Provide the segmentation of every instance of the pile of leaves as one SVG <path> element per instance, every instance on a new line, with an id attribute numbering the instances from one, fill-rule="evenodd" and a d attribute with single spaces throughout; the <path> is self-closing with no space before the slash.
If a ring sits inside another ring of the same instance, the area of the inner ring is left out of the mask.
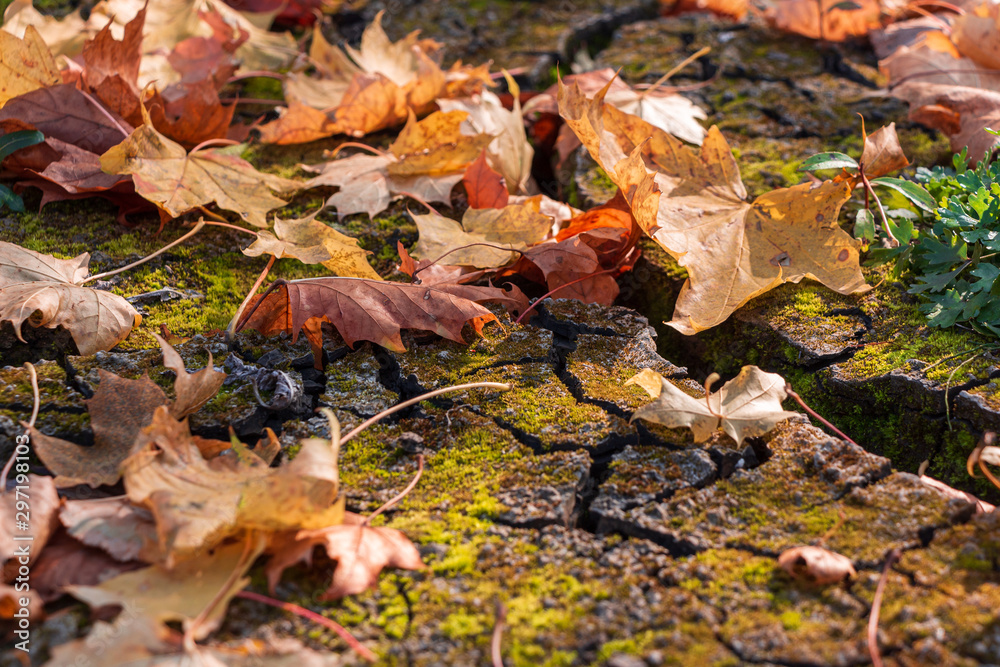
<path id="1" fill-rule="evenodd" d="M 191 435 L 186 418 L 211 400 L 227 377 L 213 367 L 211 354 L 206 367 L 190 374 L 177 351 L 160 337 L 164 366 L 175 373 L 172 399 L 146 375 L 133 381 L 102 370 L 98 390 L 86 401 L 96 442 L 89 448 L 46 435 L 26 424 L 34 451 L 55 477 L 30 474 L 27 459 L 13 466 L 11 480 L 29 493 L 33 531 L 31 585 L 27 593 L 15 589 L 16 568 L 7 567 L 0 588 L 0 608 L 15 609 L 19 596 L 30 595 L 32 616 L 41 618 L 42 606 L 67 592 L 96 610 L 113 604 L 124 609 L 112 623 L 97 622 L 95 637 L 111 637 L 107 644 L 87 638 L 57 646 L 48 665 L 71 665 L 85 656 L 104 664 L 121 664 L 140 659 L 203 659 L 250 659 L 258 649 L 196 646 L 220 625 L 230 602 L 248 584 L 247 573 L 260 556 L 269 555 L 266 572 L 272 591 L 285 569 L 299 562 L 311 563 L 313 550 L 321 546 L 338 565 L 323 599 L 336 599 L 371 588 L 383 567 L 423 568 L 418 551 L 406 537 L 391 528 L 371 526 L 368 519 L 347 512 L 338 474 L 339 426 L 330 412 L 332 440 L 312 438 L 300 441 L 296 456 L 275 466 L 282 448 L 270 428 L 252 449 L 236 439 L 218 441 Z M 15 515 L 20 510 L 17 493 L 0 494 L 0 560 L 16 564 L 18 549 Z M 295 642 L 266 649 L 265 654 L 310 658 L 314 653 Z M 90 494 L 74 493 L 73 500 L 61 497 L 58 490 L 81 485 L 96 490 Z M 125 495 L 111 495 L 108 490 L 121 481 Z M 180 622 L 181 634 L 166 624 Z"/>

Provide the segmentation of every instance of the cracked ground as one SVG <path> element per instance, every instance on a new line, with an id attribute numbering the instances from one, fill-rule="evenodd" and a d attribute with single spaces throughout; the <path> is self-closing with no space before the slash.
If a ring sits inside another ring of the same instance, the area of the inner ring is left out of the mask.
<path id="1" fill-rule="evenodd" d="M 285 577 L 275 596 L 327 614 L 376 651 L 385 665 L 487 665 L 497 600 L 508 608 L 503 651 L 508 665 L 605 665 L 615 667 L 674 665 L 864 665 L 870 661 L 865 632 L 882 561 L 894 547 L 904 555 L 889 573 L 878 636 L 886 665 L 1000 665 L 1000 516 L 974 514 L 971 504 L 943 496 L 912 474 L 925 458 L 938 477 L 981 493 L 965 476 L 963 448 L 1000 423 L 998 372 L 991 359 L 968 366 L 959 377 L 923 373 L 926 362 L 977 343 L 971 334 L 937 339 L 908 316 L 911 305 L 888 283 L 861 298 L 841 297 L 819 287 L 790 285 L 748 305 L 718 331 L 684 340 L 662 327 L 681 283 L 676 269 L 650 243 L 639 266 L 621 279 L 623 307 L 600 308 L 567 301 L 545 301 L 527 326 L 502 319 L 468 347 L 427 336 L 404 336 L 407 352 L 395 353 L 364 342 L 351 349 L 332 331 L 326 332 L 321 372 L 306 342 L 241 333 L 231 348 L 219 333 L 264 263 L 238 254 L 245 240 L 217 227 L 104 286 L 132 297 L 146 321 L 123 348 L 89 357 L 59 356 L 60 341 L 35 337 L 20 346 L 8 327 L 1 330 L 0 443 L 5 458 L 31 407 L 22 361 L 40 361 L 41 431 L 86 445 L 94 441 L 83 400 L 92 394 L 103 370 L 167 385 L 172 379 L 150 334 L 163 324 L 186 341 L 175 346 L 189 369 L 203 368 L 209 355 L 230 375 L 219 394 L 190 420 L 193 432 L 204 437 L 255 440 L 264 427 L 275 429 L 287 450 L 303 437 L 329 435 L 316 407 L 330 407 L 348 430 L 381 410 L 439 387 L 478 380 L 511 383 L 511 392 L 473 391 L 426 400 L 385 420 L 346 445 L 340 460 L 350 511 L 371 512 L 408 484 L 422 454 L 427 466 L 418 487 L 384 518 L 417 543 L 428 569 L 386 572 L 372 591 L 335 603 L 319 601 L 335 564 L 320 560 Z M 445 43 L 450 56 L 523 68 L 526 88 L 543 88 L 552 67 L 586 50 L 600 66 L 622 67 L 629 82 L 652 81 L 705 44 L 714 50 L 678 80 L 741 151 L 748 187 L 755 193 L 796 182 L 795 163 L 820 150 L 856 150 L 860 144 L 855 112 L 876 123 L 897 120 L 908 156 L 927 165 L 947 154 L 947 141 L 905 123 L 905 108 L 883 96 L 871 54 L 852 45 L 827 51 L 752 23 L 736 25 L 705 17 L 657 19 L 653 2 L 502 3 L 483 11 L 447 1 L 397 5 L 387 28 L 394 39 L 414 27 Z M 629 420 L 648 397 L 625 380 L 650 367 L 695 397 L 711 371 L 731 374 L 746 362 L 780 373 L 863 446 L 846 443 L 797 418 L 740 447 L 721 433 L 696 446 L 689 433 Z M 169 228 L 154 238 L 155 221 L 126 232 L 115 226 L 113 209 L 99 202 L 51 204 L 38 214 L 0 216 L 0 238 L 44 252 L 92 253 L 99 271 L 127 264 L 181 234 Z M 295 618 L 236 599 L 216 641 L 297 639 L 328 650 L 330 665 L 358 663 L 340 642 Z M 815 589 L 798 586 L 778 567 L 776 556 L 789 547 L 818 543 L 836 526 L 824 544 L 854 561 L 859 576 L 848 586 Z M 412 246 L 417 231 L 400 206 L 377 217 L 321 218 L 362 239 L 383 276 L 392 271 L 396 241 Z M 65 601 L 38 630 L 32 662 L 41 664 L 51 647 L 82 635 L 93 621 L 82 605 Z M 553 174 L 552 190 L 574 186 L 583 207 L 609 198 L 588 159 L 578 154 L 565 174 Z M 333 139 L 293 151 L 263 149 L 253 160 L 279 174 L 337 145 Z M 273 277 L 314 275 L 290 260 L 280 260 Z M 319 205 L 318 196 L 293 202 L 291 214 Z M 264 593 L 265 578 L 257 572 L 251 588 Z M 0 665 L 20 665 L 7 653 Z"/>

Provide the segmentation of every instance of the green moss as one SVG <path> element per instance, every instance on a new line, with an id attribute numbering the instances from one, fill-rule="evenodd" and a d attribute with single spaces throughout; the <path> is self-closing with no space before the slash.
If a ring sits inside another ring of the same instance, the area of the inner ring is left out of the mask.
<path id="1" fill-rule="evenodd" d="M 491 625 L 490 620 L 485 615 L 471 614 L 461 611 L 450 614 L 443 620 L 439 626 L 440 631 L 448 637 L 452 639 L 462 638 L 479 635 L 488 631 Z"/>

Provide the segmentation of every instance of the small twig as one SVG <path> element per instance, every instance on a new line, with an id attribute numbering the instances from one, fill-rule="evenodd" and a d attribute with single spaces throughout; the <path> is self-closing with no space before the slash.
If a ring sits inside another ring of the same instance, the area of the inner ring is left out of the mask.
<path id="1" fill-rule="evenodd" d="M 397 191 L 397 194 L 403 195 L 408 197 L 412 199 L 418 203 L 424 206 L 432 212 L 439 216 L 443 217 L 441 213 L 434 207 L 422 198 L 415 194 L 408 191 Z"/>
<path id="2" fill-rule="evenodd" d="M 547 298 L 561 290 L 572 285 L 600 275 L 611 273 L 618 270 L 618 266 L 612 268 L 589 274 L 580 277 L 551 290 L 537 299 L 515 320 L 514 324 L 520 324 L 526 315 L 530 312 L 539 304 Z"/>
<path id="3" fill-rule="evenodd" d="M 927 372 L 937 366 L 944 362 L 982 349 L 995 347 L 996 344 L 988 343 L 986 344 L 981 344 L 958 353 L 953 354 L 942 358 L 932 364 L 919 369 L 922 374 L 926 377 Z"/>
<path id="4" fill-rule="evenodd" d="M 498 599 L 496 602 L 496 620 L 492 634 L 491 645 L 491 657 L 493 667 L 504 667 L 502 656 L 502 636 L 504 627 L 506 623 L 506 607 Z"/>
<path id="5" fill-rule="evenodd" d="M 266 278 L 276 259 L 276 255 L 271 255 L 269 260 L 247 295 L 241 303 L 226 329 L 226 333 L 227 343 L 231 338 L 233 333 L 238 330 L 236 325 L 246 306 L 253 297 L 260 286 Z"/>
<path id="6" fill-rule="evenodd" d="M 897 548 L 893 548 L 888 555 L 880 579 L 878 583 L 873 601 L 867 629 L 867 636 L 869 652 L 872 660 L 873 667 L 883 667 L 883 664 L 877 641 L 877 636 L 880 610 L 885 587 L 891 567 L 901 557 L 901 551 Z"/>
<path id="7" fill-rule="evenodd" d="M 31 416 L 27 426 L 29 429 L 34 427 L 40 408 L 40 394 L 35 367 L 29 362 L 25 362 L 24 366 L 28 370 L 33 394 L 33 407 Z M 16 448 L 0 474 L 0 494 L 5 493 L 8 474 L 12 468 L 17 457 Z"/>
<path id="8" fill-rule="evenodd" d="M 688 65 L 711 51 L 711 46 L 706 46 L 684 59 L 682 62 L 673 68 L 648 87 L 639 97 L 644 98 Z"/>
<path id="9" fill-rule="evenodd" d="M 136 267 L 150 260 L 185 241 L 200 231 L 205 224 L 204 220 L 199 220 L 192 230 L 171 243 L 163 247 L 151 254 L 139 260 L 118 269 L 90 276 L 76 284 L 81 286 L 87 283 L 95 280 L 102 279 L 121 273 Z"/>
<path id="10" fill-rule="evenodd" d="M 377 509 L 362 522 L 362 525 L 370 525 L 371 521 L 404 499 L 415 487 L 422 475 L 424 467 L 424 456 L 418 453 L 417 460 L 418 469 L 413 479 L 401 492 Z"/>
<path id="11" fill-rule="evenodd" d="M 337 633 L 348 645 L 352 649 L 367 661 L 375 663 L 377 659 L 374 653 L 363 645 L 347 631 L 344 627 L 332 620 L 296 604 L 282 601 L 249 591 L 241 591 L 235 596 L 265 604 L 294 614 L 323 626 Z"/>
<path id="12" fill-rule="evenodd" d="M 982 355 L 978 353 L 968 359 L 962 362 L 950 373 L 945 385 L 945 392 L 944 396 L 946 417 L 946 421 L 949 432 L 953 431 L 950 419 L 950 402 L 948 394 L 953 377 L 961 368 L 980 357 Z"/>
<path id="13" fill-rule="evenodd" d="M 511 385 L 506 383 L 490 382 L 476 382 L 446 387 L 431 391 L 398 404 L 379 413 L 368 419 L 345 435 L 341 440 L 342 445 L 351 440 L 368 427 L 387 416 L 420 402 L 445 393 L 476 388 L 484 388 L 499 389 L 505 391 L 510 390 Z"/>
<path id="14" fill-rule="evenodd" d="M 786 383 L 785 387 L 785 391 L 788 396 L 792 398 L 812 417 L 816 419 L 841 438 L 850 443 L 858 446 L 856 442 L 820 415 L 810 408 L 798 394 L 792 389 L 791 385 Z"/>

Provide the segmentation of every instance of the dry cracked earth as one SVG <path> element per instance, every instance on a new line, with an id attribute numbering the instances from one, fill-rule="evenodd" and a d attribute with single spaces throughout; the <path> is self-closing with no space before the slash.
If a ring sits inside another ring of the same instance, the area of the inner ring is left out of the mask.
<path id="1" fill-rule="evenodd" d="M 205 366 L 209 352 L 229 376 L 218 396 L 190 419 L 193 433 L 254 441 L 264 427 L 275 428 L 287 449 L 302 437 L 328 434 L 314 408 L 328 406 L 348 429 L 380 410 L 438 387 L 477 380 L 509 382 L 511 392 L 478 390 L 425 401 L 384 421 L 344 447 L 341 468 L 350 510 L 368 512 L 393 496 L 413 477 L 419 453 L 426 458 L 425 474 L 412 494 L 388 513 L 386 522 L 415 540 L 428 567 L 419 572 L 387 571 L 373 591 L 337 603 L 319 602 L 334 564 L 320 560 L 287 576 L 275 595 L 322 612 L 348 628 L 389 666 L 487 665 L 498 600 L 507 608 L 502 645 L 507 665 L 776 665 L 868 665 L 866 626 L 882 564 L 891 548 L 903 551 L 888 575 L 878 640 L 887 665 L 1000 665 L 1000 518 L 939 494 L 912 474 L 925 458 L 936 476 L 982 493 L 964 474 L 964 458 L 982 431 L 999 426 L 997 368 L 987 356 L 954 372 L 955 364 L 924 372 L 934 360 L 983 343 L 971 334 L 931 332 L 891 280 L 861 298 L 840 297 L 821 288 L 788 286 L 746 307 L 721 329 L 685 340 L 662 328 L 680 284 L 678 272 L 650 245 L 633 274 L 622 277 L 624 307 L 605 308 L 548 300 L 528 326 L 502 319 L 469 347 L 418 335 L 405 338 L 407 353 L 393 353 L 364 342 L 352 350 L 329 331 L 320 372 L 306 343 L 242 333 L 230 349 L 218 332 L 208 298 L 239 300 L 261 266 L 238 254 L 241 238 L 215 229 L 189 250 L 167 253 L 136 273 L 106 285 L 133 297 L 147 319 L 126 348 L 85 358 L 59 353 L 67 339 L 32 337 L 27 347 L 0 329 L 0 406 L 0 456 L 7 457 L 31 407 L 21 360 L 40 360 L 41 431 L 89 446 L 93 439 L 83 402 L 99 383 L 99 369 L 168 385 L 172 378 L 148 332 L 183 313 L 188 323 L 171 330 L 190 339 L 176 346 L 190 370 Z M 896 120 L 913 161 L 927 165 L 946 157 L 948 142 L 906 122 L 903 106 L 877 94 L 879 76 L 864 44 L 823 49 L 750 23 L 738 26 L 706 17 L 657 19 L 653 3 L 580 1 L 564 3 L 390 3 L 387 28 L 394 39 L 415 26 L 447 44 L 453 57 L 523 68 L 526 87 L 543 87 L 552 67 L 587 52 L 598 64 L 619 67 L 631 82 L 653 80 L 705 44 L 714 48 L 680 83 L 713 82 L 689 93 L 733 139 L 753 193 L 799 180 L 791 166 L 821 149 L 858 150 L 856 110 L 879 123 Z M 739 448 L 723 434 L 696 446 L 688 432 L 629 422 L 634 410 L 650 399 L 626 379 L 649 366 L 694 395 L 713 369 L 731 375 L 745 362 L 783 373 L 809 402 L 863 445 L 847 444 L 797 417 Z M 0 216 L 0 238 L 16 242 L 54 234 L 45 252 L 98 242 L 100 271 L 126 264 L 142 253 L 117 244 L 111 208 L 52 204 L 37 217 Z M 213 642 L 301 638 L 337 666 L 359 663 L 338 639 L 283 613 L 237 599 Z M 821 542 L 852 560 L 859 574 L 849 585 L 811 588 L 795 584 L 777 565 L 776 555 L 790 547 Z M 32 663 L 42 665 L 51 647 L 84 634 L 94 620 L 83 606 L 64 597 L 34 637 Z M 388 215 L 342 225 L 375 251 L 416 240 L 413 224 Z M 574 192 L 582 205 L 607 198 L 592 164 L 581 155 L 548 185 Z M 217 270 L 221 258 L 247 268 L 220 290 L 192 262 Z M 339 24 L 344 38 L 380 7 L 374 3 Z M 266 593 L 266 581 L 258 572 L 251 588 Z M 0 665 L 21 665 L 7 652 Z M 378 257 L 385 275 L 392 258 Z"/>

